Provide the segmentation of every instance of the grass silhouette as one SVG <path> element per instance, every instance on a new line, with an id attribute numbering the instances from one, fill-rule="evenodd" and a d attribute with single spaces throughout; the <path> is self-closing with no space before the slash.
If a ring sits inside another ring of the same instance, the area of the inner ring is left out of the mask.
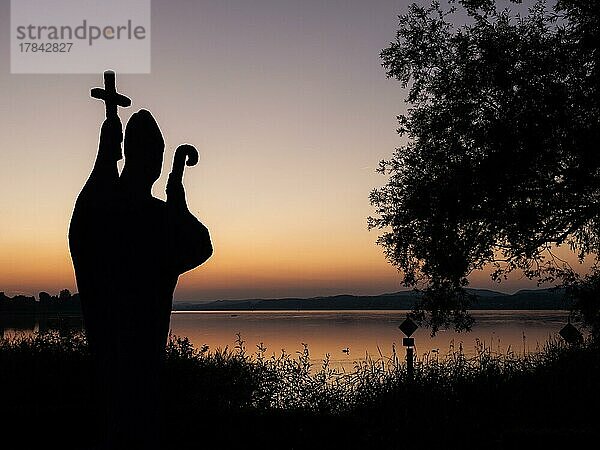
<path id="1" fill-rule="evenodd" d="M 332 368 L 327 355 L 319 368 L 312 367 L 308 346 L 294 355 L 284 353 L 269 355 L 261 343 L 252 353 L 238 334 L 236 347 L 210 350 L 207 346 L 196 349 L 186 337 L 171 336 L 165 354 L 163 399 L 164 448 L 234 448 L 254 442 L 261 448 L 393 448 L 419 443 L 427 446 L 503 448 L 545 444 L 555 446 L 561 443 L 570 445 L 597 436 L 596 417 L 588 411 L 599 407 L 600 351 L 593 341 L 572 349 L 556 339 L 549 341 L 535 353 L 517 354 L 510 350 L 500 353 L 479 342 L 475 357 L 466 357 L 460 346 L 443 355 L 433 352 L 422 355 L 416 360 L 414 380 L 408 379 L 403 358 L 393 348 L 391 356 L 368 357 L 355 363 L 353 371 Z M 68 331 L 16 336 L 0 339 L 0 385 L 4 389 L 0 416 L 4 439 L 23 439 L 27 447 L 56 444 L 64 449 L 79 448 L 84 437 L 93 435 L 96 426 L 97 410 L 90 380 L 91 365 L 84 333 Z M 208 445 L 216 438 L 219 445 Z"/>

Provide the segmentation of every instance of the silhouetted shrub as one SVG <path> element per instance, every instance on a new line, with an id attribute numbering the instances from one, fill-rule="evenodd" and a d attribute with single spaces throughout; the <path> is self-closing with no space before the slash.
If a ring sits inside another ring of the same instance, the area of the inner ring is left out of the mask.
<path id="1" fill-rule="evenodd" d="M 328 355 L 320 367 L 312 367 L 308 346 L 296 355 L 284 353 L 268 356 L 261 343 L 255 353 L 249 353 L 240 335 L 235 347 L 211 350 L 206 346 L 196 349 L 187 338 L 171 336 L 166 350 L 163 380 L 163 418 L 166 448 L 195 448 L 204 433 L 220 433 L 221 448 L 233 448 L 253 440 L 265 440 L 266 448 L 321 448 L 331 443 L 348 446 L 381 445 L 385 448 L 396 446 L 400 435 L 405 443 L 427 435 L 427 444 L 453 446 L 463 441 L 465 432 L 474 443 L 495 443 L 499 448 L 535 437 L 536 442 L 574 442 L 596 435 L 595 417 L 587 412 L 599 402 L 600 351 L 592 343 L 571 349 L 559 341 L 550 341 L 536 352 L 518 356 L 511 350 L 499 354 L 480 342 L 475 356 L 468 359 L 460 346 L 443 355 L 433 352 L 421 355 L 415 363 L 414 379 L 408 379 L 404 360 L 392 349 L 392 355 L 357 361 L 351 372 L 330 367 Z M 78 439 L 93 428 L 97 419 L 91 380 L 91 363 L 84 334 L 80 333 L 50 333 L 0 339 L 0 383 L 4 391 L 0 419 L 7 435 L 21 436 L 34 426 L 37 437 L 27 436 L 31 445 L 56 441 L 64 448 L 77 448 Z"/>

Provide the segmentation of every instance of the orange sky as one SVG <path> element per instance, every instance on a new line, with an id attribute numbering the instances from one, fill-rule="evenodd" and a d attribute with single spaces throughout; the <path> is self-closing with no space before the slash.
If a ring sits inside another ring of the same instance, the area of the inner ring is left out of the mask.
<path id="1" fill-rule="evenodd" d="M 150 108 L 164 132 L 167 148 L 163 173 L 153 192 L 164 199 L 164 186 L 175 146 L 187 141 L 200 149 L 200 164 L 186 172 L 185 181 L 190 208 L 210 229 L 216 253 L 203 267 L 181 276 L 175 297 L 182 300 L 201 299 L 328 295 L 341 293 L 374 294 L 399 290 L 399 277 L 374 243 L 378 234 L 366 230 L 366 217 L 373 213 L 368 200 L 370 190 L 386 182 L 374 170 L 380 159 L 389 157 L 400 141 L 396 133 L 396 115 L 405 111 L 404 94 L 395 81 L 386 79 L 378 55 L 394 36 L 396 15 L 406 10 L 405 0 L 304 2 L 240 1 L 174 2 L 152 1 L 152 74 L 118 76 L 118 89 L 133 99 L 133 107 L 120 113 L 124 124 L 134 109 Z M 89 88 L 101 85 L 101 75 L 10 75 L 9 70 L 9 0 L 0 0 L 0 95 L 0 147 L 3 153 L 0 168 L 0 290 L 10 293 L 56 292 L 63 287 L 76 291 L 66 238 L 73 203 L 90 170 L 95 155 L 98 131 L 103 117 L 103 104 L 89 97 Z M 532 284 L 516 279 L 500 287 L 509 291 Z M 486 277 L 474 276 L 475 286 L 494 287 Z"/>

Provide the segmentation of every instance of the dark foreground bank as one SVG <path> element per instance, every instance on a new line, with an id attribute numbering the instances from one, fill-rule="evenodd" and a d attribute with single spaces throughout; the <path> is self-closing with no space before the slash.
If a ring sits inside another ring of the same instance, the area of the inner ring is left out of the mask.
<path id="1" fill-rule="evenodd" d="M 559 342 L 549 342 L 541 352 L 523 357 L 508 353 L 499 355 L 482 346 L 475 358 L 467 359 L 459 348 L 447 355 L 424 354 L 416 366 L 415 380 L 409 381 L 401 356 L 358 363 L 353 373 L 338 373 L 325 363 L 319 372 L 310 367 L 308 349 L 303 354 L 268 356 L 260 349 L 246 349 L 241 339 L 236 348 L 220 350 L 193 348 L 187 339 L 172 338 L 167 349 L 163 393 L 163 445 L 164 449 L 261 448 L 291 449 L 374 448 L 530 448 L 572 446 L 599 438 L 596 410 L 600 404 L 600 350 L 591 344 L 576 348 L 567 348 Z M 69 333 L 48 333 L 0 341 L 0 383 L 2 394 L 0 446 L 4 448 L 51 448 L 72 449 L 91 448 L 83 443 L 98 442 L 98 411 L 90 380 L 90 362 L 84 335 Z"/>

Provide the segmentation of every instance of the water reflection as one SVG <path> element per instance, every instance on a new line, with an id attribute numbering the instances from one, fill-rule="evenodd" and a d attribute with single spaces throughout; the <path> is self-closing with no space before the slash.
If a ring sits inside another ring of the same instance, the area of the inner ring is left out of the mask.
<path id="1" fill-rule="evenodd" d="M 180 336 L 187 336 L 197 348 L 207 344 L 211 350 L 235 346 L 236 333 L 240 333 L 246 343 L 247 351 L 253 353 L 261 342 L 267 349 L 267 355 L 280 355 L 282 351 L 293 354 L 302 350 L 304 342 L 308 345 L 313 364 L 318 365 L 328 353 L 333 366 L 351 369 L 355 361 L 364 359 L 367 354 L 374 358 L 391 356 L 393 345 L 403 357 L 404 351 L 401 345 L 403 335 L 397 327 L 406 316 L 406 311 L 260 311 L 256 312 L 176 312 L 172 313 L 171 328 L 173 333 Z M 555 337 L 567 320 L 568 311 L 473 311 L 476 323 L 471 333 L 456 333 L 452 331 L 442 331 L 432 338 L 426 328 L 415 331 L 416 350 L 417 356 L 433 350 L 444 356 L 453 344 L 456 350 L 461 344 L 467 356 L 475 354 L 477 339 L 497 353 L 512 351 L 519 354 L 537 351 L 549 338 Z M 75 316 L 36 317 L 24 316 L 0 316 L 0 330 L 5 335 L 21 332 L 44 332 L 51 329 L 68 330 L 82 329 L 82 318 Z"/>
<path id="2" fill-rule="evenodd" d="M 402 335 L 398 326 L 406 316 L 406 311 L 365 311 L 271 312 L 262 311 L 238 313 L 216 312 L 177 312 L 172 315 L 171 325 L 174 333 L 188 336 L 197 347 L 206 344 L 212 349 L 235 346 L 235 334 L 240 332 L 249 352 L 256 351 L 256 345 L 262 342 L 267 349 L 267 355 L 280 354 L 282 350 L 293 354 L 302 350 L 302 342 L 308 345 L 313 363 L 318 365 L 328 352 L 333 364 L 338 367 L 351 368 L 355 361 L 364 359 L 367 354 L 374 358 L 392 356 L 392 345 L 403 356 Z M 500 354 L 511 350 L 519 354 L 537 351 L 550 337 L 555 337 L 562 326 L 566 323 L 568 312 L 562 311 L 474 311 L 476 324 L 471 333 L 458 333 L 451 331 L 442 331 L 432 338 L 428 329 L 419 329 L 414 333 L 417 356 L 437 349 L 441 355 L 447 353 L 453 344 L 456 350 L 461 345 L 468 356 L 475 354 L 477 339 Z"/>
<path id="3" fill-rule="evenodd" d="M 0 313 L 0 336 L 5 337 L 10 337 L 19 334 L 31 334 L 35 332 L 44 333 L 52 330 L 56 330 L 61 332 L 78 331 L 83 329 L 83 321 L 81 316 L 75 315 L 45 315 L 23 314 L 5 315 Z"/>

